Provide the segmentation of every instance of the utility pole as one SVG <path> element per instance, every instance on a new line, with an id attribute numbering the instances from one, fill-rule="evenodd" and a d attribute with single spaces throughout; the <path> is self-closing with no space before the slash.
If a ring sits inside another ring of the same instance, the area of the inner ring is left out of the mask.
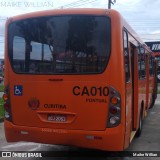
<path id="1" fill-rule="evenodd" d="M 108 9 L 111 9 L 111 4 L 113 4 L 113 6 L 115 2 L 116 4 L 116 0 L 108 0 Z"/>

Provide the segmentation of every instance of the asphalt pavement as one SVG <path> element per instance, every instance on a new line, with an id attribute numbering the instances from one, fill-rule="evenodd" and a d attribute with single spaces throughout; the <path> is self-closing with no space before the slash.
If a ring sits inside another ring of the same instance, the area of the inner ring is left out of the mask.
<path id="1" fill-rule="evenodd" d="M 127 150 L 132 151 L 160 151 L 160 94 L 158 94 L 155 104 L 153 108 L 149 110 L 147 117 L 144 119 L 143 123 L 143 127 L 141 136 L 138 138 L 134 138 L 131 144 Z"/>

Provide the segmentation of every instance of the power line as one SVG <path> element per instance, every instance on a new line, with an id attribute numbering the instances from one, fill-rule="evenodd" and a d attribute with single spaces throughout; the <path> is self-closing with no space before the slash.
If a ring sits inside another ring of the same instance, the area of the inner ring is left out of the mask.
<path id="1" fill-rule="evenodd" d="M 93 3 L 94 2 L 98 0 L 91 0 L 93 1 L 85 0 L 80 0 L 78 1 L 64 5 L 65 6 L 57 7 L 60 8 L 68 8 L 72 7 L 72 8 L 80 6 L 87 4 Z"/>
<path id="2" fill-rule="evenodd" d="M 160 35 L 160 33 L 139 33 L 142 35 Z"/>
<path id="3" fill-rule="evenodd" d="M 87 2 L 82 4 L 77 5 L 74 7 L 78 7 L 83 5 L 92 3 L 98 0 L 92 0 L 91 2 Z"/>
<path id="4" fill-rule="evenodd" d="M 86 2 L 89 0 L 81 0 L 74 2 L 64 5 L 60 7 L 57 8 L 66 7 L 68 7 L 69 5 L 69 7 L 73 5 L 76 5 L 77 3 Z"/>

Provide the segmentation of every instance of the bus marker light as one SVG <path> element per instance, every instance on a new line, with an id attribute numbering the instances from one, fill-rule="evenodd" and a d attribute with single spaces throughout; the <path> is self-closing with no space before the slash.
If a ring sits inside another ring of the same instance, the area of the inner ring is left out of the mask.
<path id="1" fill-rule="evenodd" d="M 9 97 L 8 98 L 8 94 L 4 93 L 6 94 L 3 94 L 3 100 L 6 101 L 7 101 Z"/>
<path id="2" fill-rule="evenodd" d="M 113 105 L 116 105 L 118 102 L 118 98 L 115 96 L 111 98 L 110 101 Z"/>
<path id="3" fill-rule="evenodd" d="M 7 110 L 9 109 L 9 105 L 6 103 L 4 103 L 4 109 Z"/>
<path id="4" fill-rule="evenodd" d="M 114 89 L 113 91 L 112 89 L 110 92 L 111 95 L 114 95 L 115 93 Z"/>
<path id="5" fill-rule="evenodd" d="M 22 131 L 19 133 L 26 135 L 29 133 L 26 131 Z"/>
<path id="6" fill-rule="evenodd" d="M 110 122 L 112 125 L 116 124 L 119 119 L 118 117 L 112 117 L 110 118 Z"/>
<path id="7" fill-rule="evenodd" d="M 86 136 L 86 139 L 93 140 L 102 140 L 102 137 L 98 136 L 95 136 L 90 135 Z"/>
<path id="8" fill-rule="evenodd" d="M 9 112 L 5 111 L 5 118 L 9 118 L 10 117 Z"/>
<path id="9" fill-rule="evenodd" d="M 110 109 L 110 113 L 113 114 L 117 114 L 118 112 L 118 108 L 116 107 L 111 107 Z"/>

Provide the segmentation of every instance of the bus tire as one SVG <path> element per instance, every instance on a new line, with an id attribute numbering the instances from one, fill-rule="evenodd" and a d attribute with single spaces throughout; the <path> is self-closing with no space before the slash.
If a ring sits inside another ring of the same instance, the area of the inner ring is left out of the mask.
<path id="1" fill-rule="evenodd" d="M 142 112 L 143 114 L 142 109 L 140 114 L 139 121 L 139 127 L 137 131 L 135 136 L 138 137 L 140 137 L 142 132 L 142 114 L 143 116 Z"/>
<path id="2" fill-rule="evenodd" d="M 152 95 L 152 101 L 150 106 L 149 109 L 153 108 L 155 103 L 155 97 L 156 96 Z"/>

